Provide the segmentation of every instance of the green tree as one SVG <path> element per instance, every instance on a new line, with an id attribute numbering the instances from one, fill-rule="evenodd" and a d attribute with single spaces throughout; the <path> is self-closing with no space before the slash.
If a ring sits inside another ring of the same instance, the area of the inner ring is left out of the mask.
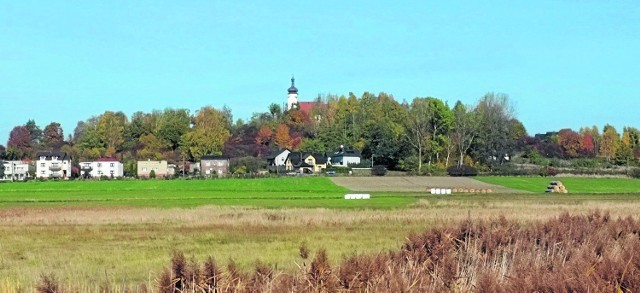
<path id="1" fill-rule="evenodd" d="M 515 148 L 515 143 L 511 136 L 510 121 L 513 117 L 513 110 L 507 95 L 501 94 L 488 93 L 481 98 L 476 108 L 476 112 L 478 116 L 478 122 L 479 128 L 478 135 L 473 147 L 475 159 L 490 166 L 504 163 L 507 156 L 511 156 Z"/>
<path id="2" fill-rule="evenodd" d="M 170 146 L 171 150 L 175 150 L 179 147 L 180 141 L 182 136 L 189 131 L 191 122 L 191 117 L 187 109 L 165 109 L 161 116 L 159 118 L 156 136 L 160 139 L 165 141 Z"/>
<path id="3" fill-rule="evenodd" d="M 157 138 L 154 134 L 146 134 L 141 136 L 139 140 L 140 148 L 137 153 L 138 159 L 145 160 L 159 160 L 163 159 L 163 152 L 167 150 L 169 146 L 168 146 L 166 142 Z"/>
<path id="4" fill-rule="evenodd" d="M 42 140 L 43 132 L 37 125 L 35 121 L 31 119 L 25 124 L 25 126 L 30 134 L 31 143 L 34 147 L 40 144 Z"/>
<path id="5" fill-rule="evenodd" d="M 458 156 L 457 166 L 461 167 L 464 161 L 464 157 L 468 152 L 477 135 L 477 129 L 478 131 L 476 114 L 471 106 L 465 106 L 461 101 L 457 101 L 453 109 L 453 129 L 451 137 L 451 141 L 455 145 Z"/>
<path id="6" fill-rule="evenodd" d="M 212 107 L 208 106 L 200 109 L 196 114 L 194 128 L 190 131 L 183 135 L 181 147 L 192 159 L 199 160 L 204 155 L 211 154 L 218 155 L 222 154 L 223 145 L 230 136 L 230 132 L 227 127 L 226 118 L 222 112 Z"/>

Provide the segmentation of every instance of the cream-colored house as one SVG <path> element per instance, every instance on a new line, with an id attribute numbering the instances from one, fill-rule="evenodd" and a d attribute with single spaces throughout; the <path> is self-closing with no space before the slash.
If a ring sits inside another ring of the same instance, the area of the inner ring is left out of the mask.
<path id="1" fill-rule="evenodd" d="M 155 171 L 155 178 L 162 178 L 166 177 L 170 175 L 168 171 L 168 164 L 166 160 L 158 161 L 154 161 L 149 160 L 145 161 L 137 161 L 137 176 L 140 178 L 149 178 L 151 171 Z"/>
<path id="2" fill-rule="evenodd" d="M 285 162 L 286 170 L 299 172 L 300 173 L 318 173 L 322 171 L 327 168 L 327 159 L 324 155 L 315 153 L 311 153 L 291 152 L 287 158 Z"/>

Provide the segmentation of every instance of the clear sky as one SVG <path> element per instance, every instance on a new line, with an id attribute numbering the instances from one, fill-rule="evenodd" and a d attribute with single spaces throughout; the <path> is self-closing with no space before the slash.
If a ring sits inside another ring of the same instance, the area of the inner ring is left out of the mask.
<path id="1" fill-rule="evenodd" d="M 640 127 L 640 4 L 639 0 L 619 1 L 387 1 L 212 1 L 26 1 L 0 0 L 0 144 L 5 145 L 11 128 L 33 118 L 43 128 L 52 121 L 61 122 L 66 135 L 72 133 L 77 122 L 110 110 L 131 113 L 169 107 L 196 110 L 206 105 L 231 107 L 235 118 L 247 119 L 255 112 L 266 111 L 269 103 L 285 103 L 291 75 L 295 74 L 301 100 L 311 100 L 319 94 L 361 94 L 365 91 L 391 93 L 399 101 L 428 96 L 440 98 L 453 105 L 457 99 L 472 105 L 487 92 L 507 93 L 515 106 L 518 116 L 530 133 L 610 123 L 619 128 L 626 125 Z"/>

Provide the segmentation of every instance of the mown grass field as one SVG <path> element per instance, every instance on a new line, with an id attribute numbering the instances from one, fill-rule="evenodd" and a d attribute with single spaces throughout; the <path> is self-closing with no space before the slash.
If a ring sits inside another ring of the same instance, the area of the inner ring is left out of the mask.
<path id="1" fill-rule="evenodd" d="M 556 195 L 537 193 L 524 194 L 430 195 L 424 193 L 372 192 L 372 200 L 343 200 L 343 195 L 349 191 L 325 178 L 284 178 L 183 181 L 133 181 L 39 182 L 0 184 L 0 288 L 22 288 L 29 292 L 42 274 L 54 274 L 63 285 L 88 291 L 102 286 L 138 288 L 142 286 L 155 287 L 159 272 L 166 267 L 174 249 L 200 261 L 211 255 L 223 265 L 232 259 L 244 270 L 250 270 L 259 259 L 281 271 L 295 271 L 302 262 L 298 254 L 299 245 L 305 241 L 313 251 L 324 247 L 335 263 L 352 254 L 373 253 L 399 248 L 409 233 L 419 233 L 430 227 L 455 223 L 468 218 L 485 219 L 502 215 L 509 219 L 525 223 L 550 217 L 565 212 L 583 214 L 596 209 L 608 211 L 614 216 L 640 216 L 640 195 L 632 193 L 634 184 L 619 192 L 575 193 Z M 602 184 L 598 178 L 594 184 Z"/>
<path id="2" fill-rule="evenodd" d="M 616 178 L 594 178 L 572 177 L 504 177 L 496 176 L 486 177 L 480 176 L 474 178 L 482 182 L 499 185 L 514 189 L 522 190 L 539 193 L 544 192 L 549 182 L 558 180 L 562 182 L 570 193 L 607 193 L 611 194 L 622 193 L 640 193 L 640 180 L 636 179 Z"/>

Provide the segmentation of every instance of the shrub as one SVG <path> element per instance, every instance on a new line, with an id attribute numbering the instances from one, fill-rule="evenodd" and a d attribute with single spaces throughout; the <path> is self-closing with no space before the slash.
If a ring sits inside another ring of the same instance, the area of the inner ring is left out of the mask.
<path id="1" fill-rule="evenodd" d="M 474 167 L 467 165 L 463 165 L 459 166 L 452 166 L 446 169 L 449 176 L 457 176 L 455 177 L 462 176 L 475 176 L 479 173 L 477 171 Z"/>
<path id="2" fill-rule="evenodd" d="M 36 288 L 38 293 L 53 293 L 60 292 L 59 289 L 58 283 L 56 279 L 53 275 L 43 275 L 42 274 L 40 283 L 38 284 Z"/>
<path id="3" fill-rule="evenodd" d="M 542 167 L 539 171 L 539 175 L 543 177 L 556 176 L 558 173 L 557 169 L 553 167 L 549 166 L 545 167 Z"/>
<path id="4" fill-rule="evenodd" d="M 375 176 L 382 176 L 386 175 L 387 171 L 387 170 L 386 166 L 382 165 L 375 165 L 371 170 L 371 174 Z"/>
<path id="5" fill-rule="evenodd" d="M 640 179 L 640 168 L 633 168 L 628 171 L 628 176 L 633 178 Z"/>
<path id="6" fill-rule="evenodd" d="M 149 178 L 154 179 L 156 178 L 156 175 L 155 170 L 151 170 L 149 174 Z"/>

